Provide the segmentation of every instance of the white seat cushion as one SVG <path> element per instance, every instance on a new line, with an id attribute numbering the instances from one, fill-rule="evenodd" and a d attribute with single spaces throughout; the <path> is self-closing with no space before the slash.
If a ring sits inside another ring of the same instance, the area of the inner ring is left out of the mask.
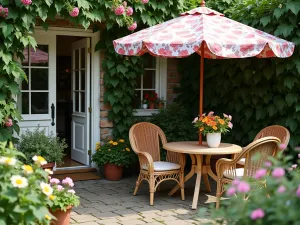
<path id="1" fill-rule="evenodd" d="M 236 175 L 235 173 L 236 176 L 232 175 L 234 174 L 229 173 L 228 169 L 227 171 L 226 169 L 223 174 L 224 176 L 224 177 L 232 179 L 238 178 L 242 178 L 244 174 L 244 168 L 239 168 L 235 169 L 236 173 L 235 171 Z"/>
<path id="2" fill-rule="evenodd" d="M 244 165 L 245 165 L 246 158 L 244 158 L 240 159 L 237 163 L 237 164 Z"/>
<path id="3" fill-rule="evenodd" d="M 181 166 L 179 164 L 168 162 L 161 161 L 157 161 L 153 163 L 154 165 L 154 171 L 164 171 L 175 170 L 180 169 Z M 142 169 L 147 170 L 148 170 L 148 166 L 143 164 Z"/>

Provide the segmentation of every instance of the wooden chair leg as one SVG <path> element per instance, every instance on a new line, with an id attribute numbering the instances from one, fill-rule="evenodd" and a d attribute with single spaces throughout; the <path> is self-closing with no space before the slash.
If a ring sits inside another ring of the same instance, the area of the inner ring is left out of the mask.
<path id="1" fill-rule="evenodd" d="M 140 173 L 136 182 L 136 185 L 133 195 L 136 195 L 140 184 L 141 182 L 141 173 Z"/>
<path id="2" fill-rule="evenodd" d="M 217 183 L 216 199 L 216 209 L 219 209 L 220 205 L 221 191 L 222 191 L 221 188 L 221 180 L 218 180 Z"/>
<path id="3" fill-rule="evenodd" d="M 207 192 L 211 192 L 211 189 L 208 177 L 208 175 L 209 174 L 206 173 L 202 174 L 204 180 L 204 184 Z"/>
<path id="4" fill-rule="evenodd" d="M 154 203 L 154 199 L 155 185 L 155 181 L 154 176 L 150 176 L 149 188 L 150 194 L 150 204 L 152 207 Z"/>
<path id="5" fill-rule="evenodd" d="M 181 193 L 181 199 L 184 200 L 185 200 L 184 184 L 184 171 L 181 171 L 180 175 L 180 179 Z"/>

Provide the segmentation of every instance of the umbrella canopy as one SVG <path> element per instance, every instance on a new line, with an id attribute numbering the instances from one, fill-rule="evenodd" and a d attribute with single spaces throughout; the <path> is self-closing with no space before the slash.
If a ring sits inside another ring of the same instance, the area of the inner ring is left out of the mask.
<path id="1" fill-rule="evenodd" d="M 114 47 L 116 52 L 123 55 L 134 56 L 140 56 L 147 52 L 154 56 L 174 58 L 179 58 L 186 57 L 196 52 L 201 55 L 200 72 L 200 101 L 199 110 L 200 116 L 203 112 L 203 85 L 204 63 L 204 58 L 216 59 L 257 57 L 261 58 L 278 57 L 283 58 L 290 57 L 293 53 L 295 44 L 276 37 L 264 32 L 227 18 L 222 14 L 214 10 L 205 7 L 205 1 L 202 0 L 201 7 L 180 14 L 180 17 L 168 21 L 151 27 L 113 41 Z M 202 142 L 201 134 L 198 142 Z"/>

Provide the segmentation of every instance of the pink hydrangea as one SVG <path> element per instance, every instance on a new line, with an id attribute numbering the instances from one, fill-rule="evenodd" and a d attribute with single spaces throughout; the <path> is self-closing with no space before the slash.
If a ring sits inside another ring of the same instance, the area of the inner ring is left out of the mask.
<path id="1" fill-rule="evenodd" d="M 272 172 L 272 176 L 275 178 L 280 178 L 285 175 L 285 170 L 284 169 L 279 167 L 280 168 L 275 168 Z"/>
<path id="2" fill-rule="evenodd" d="M 286 190 L 285 186 L 281 185 L 277 190 L 278 193 L 284 193 Z"/>
<path id="3" fill-rule="evenodd" d="M 144 4 L 146 4 L 150 1 L 148 0 L 142 0 L 140 1 Z"/>
<path id="4" fill-rule="evenodd" d="M 279 144 L 279 148 L 282 150 L 285 150 L 287 147 L 287 145 L 283 143 Z"/>
<path id="5" fill-rule="evenodd" d="M 250 216 L 252 220 L 255 220 L 263 218 L 265 214 L 263 209 L 259 208 L 255 210 L 253 212 L 252 210 L 251 216 Z"/>
<path id="6" fill-rule="evenodd" d="M 70 187 L 73 187 L 74 185 L 73 180 L 70 178 L 69 177 L 65 178 L 63 181 L 62 179 L 62 183 Z"/>
<path id="7" fill-rule="evenodd" d="M 238 185 L 237 186 L 237 191 L 241 193 L 246 193 L 250 191 L 250 185 L 246 182 L 244 181 L 240 181 Z"/>
<path id="8" fill-rule="evenodd" d="M 125 10 L 124 6 L 121 5 L 117 7 L 114 12 L 115 12 L 116 15 L 122 15 L 125 11 Z"/>
<path id="9" fill-rule="evenodd" d="M 78 7 L 74 7 L 72 11 L 69 13 L 71 17 L 77 17 L 79 14 L 79 8 Z"/>
<path id="10" fill-rule="evenodd" d="M 234 195 L 236 192 L 236 191 L 235 187 L 230 187 L 227 191 L 227 195 L 230 196 Z"/>
<path id="11" fill-rule="evenodd" d="M 55 178 L 51 178 L 50 180 L 50 184 L 54 185 L 55 184 L 59 184 L 60 183 L 59 179 Z"/>
<path id="12" fill-rule="evenodd" d="M 299 197 L 300 199 L 300 185 L 299 185 L 296 192 L 297 197 Z"/>
<path id="13" fill-rule="evenodd" d="M 32 0 L 21 0 L 21 2 L 25 5 L 30 5 L 32 2 Z"/>
<path id="14" fill-rule="evenodd" d="M 132 31 L 136 29 L 137 27 L 137 23 L 135 22 L 127 28 L 129 29 L 127 30 L 131 30 Z"/>
<path id="15" fill-rule="evenodd" d="M 264 177 L 267 173 L 267 170 L 263 168 L 259 169 L 258 169 L 255 174 L 254 177 L 256 179 L 260 179 Z"/>
<path id="16" fill-rule="evenodd" d="M 71 189 L 67 191 L 70 193 L 75 194 L 75 190 Z"/>
<path id="17" fill-rule="evenodd" d="M 264 164 L 265 167 L 271 167 L 272 165 L 273 164 L 269 161 L 266 161 Z"/>
<path id="18" fill-rule="evenodd" d="M 133 8 L 131 7 L 127 7 L 126 11 L 126 15 L 129 16 L 131 16 L 133 13 Z"/>
<path id="19" fill-rule="evenodd" d="M 7 127 L 11 127 L 13 124 L 12 119 L 7 119 L 6 123 L 5 121 L 5 126 Z"/>
<path id="20" fill-rule="evenodd" d="M 57 185 L 57 190 L 60 191 L 64 190 L 63 186 L 59 185 Z"/>

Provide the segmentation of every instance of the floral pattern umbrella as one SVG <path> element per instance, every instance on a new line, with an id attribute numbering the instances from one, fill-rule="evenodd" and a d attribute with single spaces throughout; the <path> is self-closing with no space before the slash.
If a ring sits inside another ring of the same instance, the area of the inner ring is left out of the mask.
<path id="1" fill-rule="evenodd" d="M 183 13 L 179 17 L 140 31 L 113 41 L 116 52 L 123 55 L 134 56 L 140 56 L 147 52 L 154 56 L 176 58 L 186 57 L 196 52 L 201 55 L 200 84 L 200 103 L 199 110 L 201 116 L 203 109 L 203 88 L 204 58 L 216 59 L 257 57 L 260 58 L 277 57 L 282 58 L 290 57 L 293 53 L 295 44 L 284 40 L 230 19 L 227 18 L 222 14 L 206 7 L 203 0 L 200 7 Z"/>

